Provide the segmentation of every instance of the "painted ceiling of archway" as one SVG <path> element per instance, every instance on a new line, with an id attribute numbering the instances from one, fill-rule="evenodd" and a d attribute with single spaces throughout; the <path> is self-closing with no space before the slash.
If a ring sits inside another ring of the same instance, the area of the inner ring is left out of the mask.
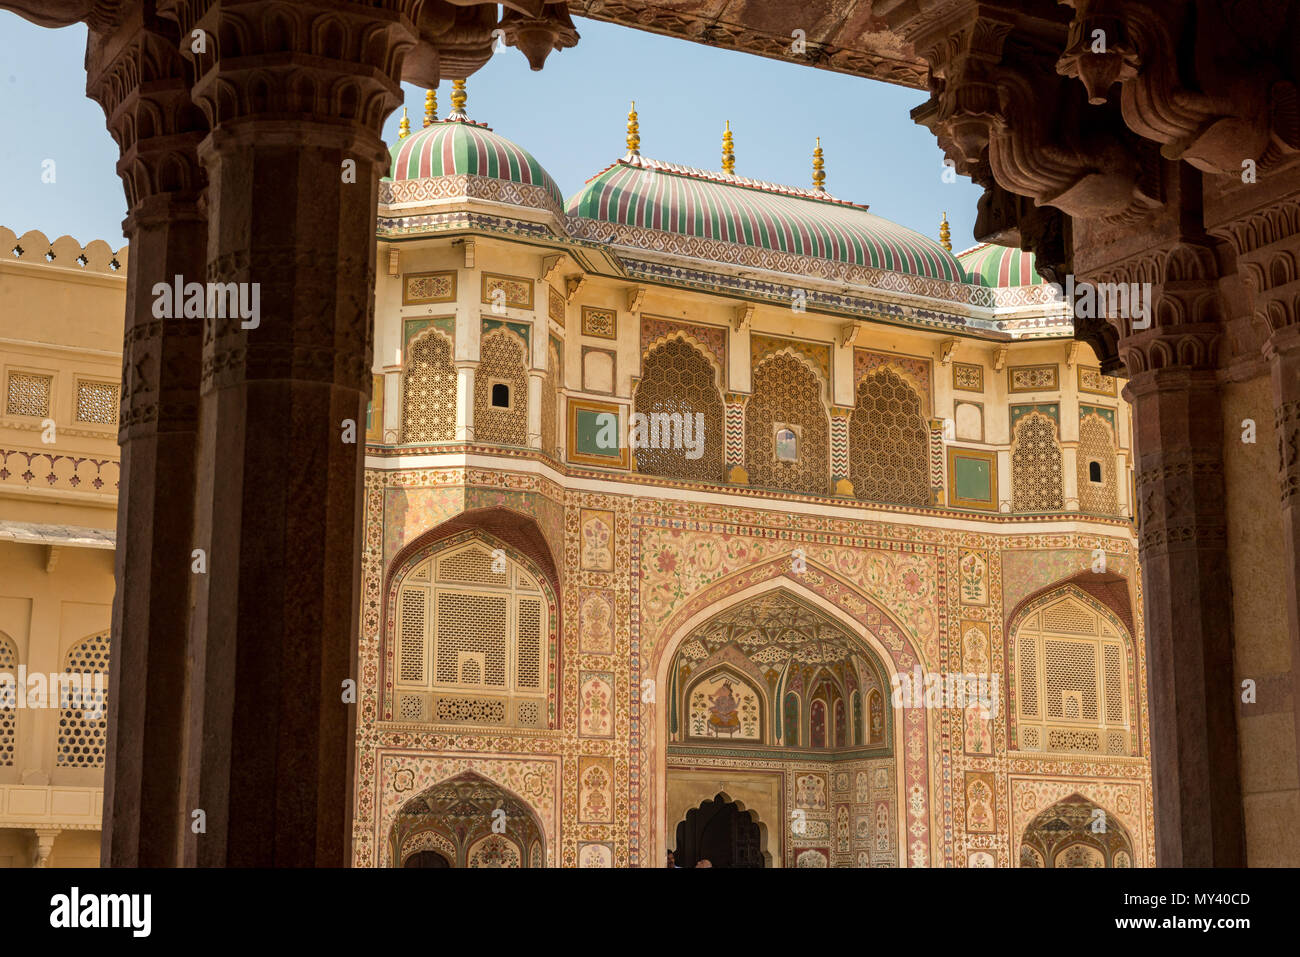
<path id="1" fill-rule="evenodd" d="M 856 640 L 840 625 L 802 603 L 785 591 L 778 590 L 736 606 L 712 619 L 694 633 L 678 651 L 679 663 L 687 667 L 706 661 L 728 645 L 734 645 L 765 674 L 779 675 L 792 660 L 809 667 L 826 666 L 842 675 L 845 667 L 851 660 L 861 661 Z"/>
<path id="2" fill-rule="evenodd" d="M 848 701 L 855 691 L 882 687 L 880 665 L 861 653 L 859 640 L 840 624 L 808 606 L 784 590 L 777 590 L 740 604 L 716 616 L 695 631 L 678 650 L 673 665 L 674 699 L 693 685 L 692 676 L 722 668 L 748 675 L 755 685 L 765 689 L 769 702 L 781 701 L 788 691 L 803 696 L 824 685 L 828 674 L 836 687 L 827 696 L 828 705 L 841 696 Z M 771 739 L 756 722 L 751 728 L 746 724 L 733 740 Z M 738 702 L 742 715 L 748 705 L 744 691 L 729 688 L 727 695 L 739 694 Z M 780 713 L 770 713 L 777 738 L 782 738 Z"/>

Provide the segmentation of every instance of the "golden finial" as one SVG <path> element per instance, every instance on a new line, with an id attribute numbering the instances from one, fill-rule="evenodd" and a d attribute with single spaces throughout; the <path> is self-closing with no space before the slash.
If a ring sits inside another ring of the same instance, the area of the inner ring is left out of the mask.
<path id="1" fill-rule="evenodd" d="M 452 111 L 449 118 L 455 117 L 463 119 L 467 118 L 465 111 L 465 106 L 467 101 L 466 86 L 466 81 L 462 79 L 453 80 L 453 90 L 451 95 Z"/>
<path id="2" fill-rule="evenodd" d="M 425 112 L 423 126 L 426 127 L 437 121 L 437 110 L 436 91 L 431 88 L 426 91 L 425 104 Z"/>
<path id="3" fill-rule="evenodd" d="M 406 107 L 404 106 L 401 120 L 399 126 L 399 139 L 405 139 L 410 133 L 410 126 Z"/>
<path id="4" fill-rule="evenodd" d="M 939 230 L 939 237 L 940 245 L 948 251 L 952 249 L 949 224 L 944 211 Z"/>
<path id="5" fill-rule="evenodd" d="M 729 121 L 727 121 L 723 136 L 722 170 L 729 174 L 734 174 L 735 163 L 733 134 L 730 130 Z"/>
<path id="6" fill-rule="evenodd" d="M 820 137 L 816 138 L 816 147 L 813 154 L 813 186 L 816 191 L 825 192 L 825 175 L 824 168 L 823 151 L 820 145 Z"/>
<path id="7" fill-rule="evenodd" d="M 628 116 L 626 144 L 629 152 L 634 155 L 639 155 L 639 147 L 640 143 L 638 118 L 635 109 L 635 101 L 632 101 Z"/>

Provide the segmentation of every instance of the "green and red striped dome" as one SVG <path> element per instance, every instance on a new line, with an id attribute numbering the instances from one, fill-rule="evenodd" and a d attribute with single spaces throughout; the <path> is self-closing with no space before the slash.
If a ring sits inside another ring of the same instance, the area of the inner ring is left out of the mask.
<path id="1" fill-rule="evenodd" d="M 622 159 L 587 182 L 566 204 L 568 216 L 803 256 L 962 283 L 964 272 L 952 253 L 922 234 L 875 216 L 862 207 L 816 192 L 755 181 L 724 173 L 712 173 L 638 157 Z"/>
<path id="2" fill-rule="evenodd" d="M 1032 253 L 1016 248 L 984 243 L 962 252 L 957 257 L 966 273 L 968 283 L 993 288 L 1004 288 L 1040 285 L 1046 282 L 1034 269 L 1034 257 Z"/>
<path id="3" fill-rule="evenodd" d="M 529 152 L 494 132 L 487 126 L 461 120 L 435 122 L 391 146 L 391 179 L 395 181 L 412 180 L 457 175 L 476 176 L 543 188 L 563 207 L 563 194 L 555 181 Z"/>

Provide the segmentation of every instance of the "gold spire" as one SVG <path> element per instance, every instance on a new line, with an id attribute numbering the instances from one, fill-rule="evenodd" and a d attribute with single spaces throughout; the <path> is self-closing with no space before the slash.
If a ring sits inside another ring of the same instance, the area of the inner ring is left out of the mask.
<path id="1" fill-rule="evenodd" d="M 401 120 L 399 126 L 399 139 L 406 138 L 410 133 L 410 126 L 406 107 L 404 106 Z"/>
<path id="2" fill-rule="evenodd" d="M 463 119 L 467 118 L 465 111 L 465 106 L 467 101 L 466 86 L 466 81 L 462 79 L 453 80 L 453 90 L 451 95 L 452 111 L 448 118 L 458 118 Z"/>
<path id="3" fill-rule="evenodd" d="M 638 118 L 635 109 L 635 101 L 632 100 L 628 116 L 626 144 L 629 152 L 634 155 L 639 155 L 639 147 L 640 143 Z"/>
<path id="4" fill-rule="evenodd" d="M 940 243 L 948 252 L 952 249 L 949 224 L 947 220 L 945 210 L 939 229 L 939 239 Z"/>
<path id="5" fill-rule="evenodd" d="M 824 168 L 823 151 L 820 145 L 820 137 L 816 138 L 816 147 L 813 153 L 813 176 L 812 180 L 814 189 L 820 192 L 825 192 L 825 175 Z"/>
<path id="6" fill-rule="evenodd" d="M 729 121 L 727 121 L 723 136 L 722 166 L 722 170 L 729 174 L 734 174 L 735 163 L 733 134 L 730 130 Z"/>
<path id="7" fill-rule="evenodd" d="M 431 88 L 426 91 L 425 104 L 425 110 L 423 126 L 426 127 L 437 121 L 437 110 L 436 91 Z"/>

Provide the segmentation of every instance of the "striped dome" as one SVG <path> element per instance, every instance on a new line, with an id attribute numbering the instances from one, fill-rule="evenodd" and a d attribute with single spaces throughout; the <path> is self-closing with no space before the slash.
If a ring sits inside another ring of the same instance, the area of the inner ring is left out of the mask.
<path id="1" fill-rule="evenodd" d="M 821 193 L 755 181 L 724 173 L 708 172 L 637 157 L 622 159 L 587 182 L 583 189 L 569 199 L 566 210 L 570 216 L 694 237 L 962 283 L 964 274 L 955 257 L 936 242 L 919 233 L 870 214 L 865 208 Z"/>
<path id="2" fill-rule="evenodd" d="M 391 148 L 391 180 L 398 181 L 457 175 L 470 175 L 544 188 L 562 207 L 564 200 L 559 186 L 531 154 L 512 142 L 494 133 L 487 126 L 460 120 L 436 122 L 397 142 Z"/>
<path id="3" fill-rule="evenodd" d="M 967 281 L 973 284 L 993 288 L 1002 288 L 1041 285 L 1046 282 L 1034 269 L 1034 254 L 1015 248 L 985 243 L 962 252 L 957 257 L 966 273 Z"/>

